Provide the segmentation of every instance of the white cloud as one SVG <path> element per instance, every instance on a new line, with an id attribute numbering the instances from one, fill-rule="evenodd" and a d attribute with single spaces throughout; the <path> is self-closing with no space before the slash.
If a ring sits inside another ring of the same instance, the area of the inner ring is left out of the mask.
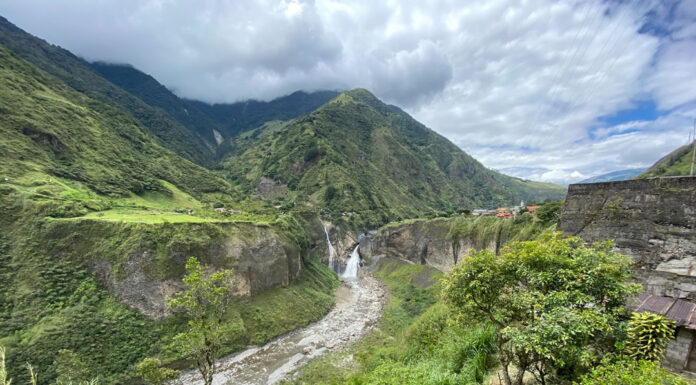
<path id="1" fill-rule="evenodd" d="M 18 25 L 91 60 L 127 62 L 157 78 L 180 95 L 207 101 L 229 102 L 250 98 L 270 99 L 297 90 L 367 88 L 386 101 L 401 106 L 425 124 L 452 140 L 487 166 L 530 178 L 566 183 L 615 169 L 646 166 L 684 141 L 696 100 L 696 10 L 691 0 L 621 2 L 533 0 L 528 1 L 494 0 L 473 3 L 450 0 L 388 1 L 291 0 L 178 2 L 166 0 L 101 0 L 92 2 L 18 1 L 0 3 L 0 12 Z M 615 126 L 600 125 L 596 119 L 633 106 L 637 100 L 651 100 L 664 112 L 657 121 L 634 121 Z"/>

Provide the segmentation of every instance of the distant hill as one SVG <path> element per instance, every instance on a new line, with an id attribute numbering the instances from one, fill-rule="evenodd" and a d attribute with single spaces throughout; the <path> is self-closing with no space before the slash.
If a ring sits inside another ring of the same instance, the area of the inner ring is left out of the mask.
<path id="1" fill-rule="evenodd" d="M 219 125 L 206 114 L 202 112 L 192 103 L 180 98 L 152 77 L 128 65 L 114 64 L 96 62 L 91 63 L 91 67 L 105 78 L 132 94 L 151 106 L 162 109 L 183 126 L 188 128 L 205 140 L 211 146 L 216 146 L 215 130 L 220 131 Z"/>
<path id="2" fill-rule="evenodd" d="M 208 115 L 220 125 L 223 137 L 228 138 L 258 127 L 267 122 L 275 120 L 287 121 L 312 112 L 339 94 L 335 91 L 323 91 L 311 92 L 297 91 L 292 94 L 277 98 L 268 102 L 252 100 L 229 104 L 209 104 L 198 101 L 189 102 Z"/>
<path id="3" fill-rule="evenodd" d="M 487 169 L 448 140 L 421 124 L 399 109 L 386 105 L 364 89 L 357 89 L 341 94 L 315 111 L 292 122 L 259 134 L 236 147 L 235 155 L 225 158 L 222 165 L 223 175 L 250 193 L 256 193 L 271 199 L 294 201 L 325 208 L 335 216 L 343 212 L 356 214 L 364 226 L 376 225 L 392 219 L 417 216 L 433 211 L 453 211 L 458 208 L 491 207 L 547 197 L 557 199 L 565 196 L 565 188 L 550 184 L 542 184 L 509 177 Z"/>
<path id="4" fill-rule="evenodd" d="M 666 176 L 670 176 L 689 175 L 690 173 L 693 154 L 693 143 L 682 146 L 660 159 L 656 163 L 643 173 L 636 178 L 646 178 Z"/>
<path id="5" fill-rule="evenodd" d="M 592 177 L 581 181 L 576 183 L 596 183 L 603 182 L 620 181 L 633 179 L 635 177 L 645 171 L 644 167 L 639 169 L 632 169 L 620 170 Z"/>
<path id="6" fill-rule="evenodd" d="M 162 109 L 152 107 L 139 98 L 107 80 L 94 70 L 88 62 L 59 47 L 48 43 L 22 30 L 0 16 L 0 43 L 16 55 L 62 81 L 75 90 L 94 100 L 119 108 L 136 119 L 145 131 L 155 136 L 162 145 L 198 164 L 210 167 L 214 161 L 214 151 L 200 136 L 195 133 L 195 129 L 187 128 L 170 116 Z"/>

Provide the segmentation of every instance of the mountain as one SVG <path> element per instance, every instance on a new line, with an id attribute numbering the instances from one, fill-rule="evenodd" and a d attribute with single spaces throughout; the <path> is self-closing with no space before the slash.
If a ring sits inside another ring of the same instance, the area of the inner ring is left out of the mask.
<path id="1" fill-rule="evenodd" d="M 373 226 L 394 219 L 419 216 L 434 211 L 450 212 L 459 209 L 508 205 L 524 200 L 538 199 L 540 194 L 557 200 L 565 196 L 565 188 L 549 184 L 540 184 L 506 176 L 488 169 L 446 139 L 415 120 L 401 110 L 385 104 L 363 88 L 341 94 L 315 111 L 286 124 L 277 125 L 269 132 L 263 132 L 237 147 L 236 155 L 225 158 L 222 164 L 223 176 L 239 185 L 248 193 L 256 193 L 268 199 L 301 203 L 322 208 L 336 219 L 346 216 L 353 217 L 349 221 L 359 226 Z"/>
<path id="2" fill-rule="evenodd" d="M 632 169 L 620 170 L 592 177 L 581 181 L 576 183 L 593 183 L 604 182 L 619 181 L 628 180 L 633 178 L 645 171 L 645 168 L 639 169 Z"/>
<path id="3" fill-rule="evenodd" d="M 149 192 L 171 193 L 170 186 L 200 198 L 209 193 L 233 194 L 234 190 L 229 184 L 210 171 L 187 160 L 160 145 L 135 118 L 120 109 L 90 98 L 74 90 L 55 78 L 20 59 L 0 45 L 0 112 L 0 131 L 2 135 L 0 145 L 3 155 L 0 172 L 11 184 L 19 186 L 20 190 L 29 189 L 45 199 L 70 200 L 70 195 L 63 195 L 65 189 L 100 195 L 102 201 Z"/>
<path id="4" fill-rule="evenodd" d="M 94 70 L 88 62 L 59 47 L 48 43 L 22 30 L 0 16 L 0 43 L 19 57 L 57 78 L 75 90 L 87 96 L 93 100 L 117 107 L 134 117 L 145 131 L 155 136 L 160 144 L 196 163 L 206 166 L 212 166 L 214 159 L 214 152 L 204 140 L 196 134 L 194 128 L 187 128 L 168 115 L 164 110 L 152 107 L 137 97 L 107 80 Z"/>
<path id="5" fill-rule="evenodd" d="M 315 110 L 338 95 L 340 93 L 333 91 L 323 91 L 311 92 L 297 91 L 292 94 L 277 98 L 267 102 L 252 100 L 229 104 L 209 104 L 198 101 L 191 101 L 191 104 L 207 114 L 221 126 L 221 132 L 224 138 L 229 138 L 262 125 L 267 122 L 275 120 L 282 121 L 287 121 L 309 113 Z"/>
<path id="6" fill-rule="evenodd" d="M 647 178 L 667 176 L 689 175 L 690 174 L 693 155 L 694 144 L 692 143 L 680 147 L 657 161 L 656 163 L 643 173 L 636 177 L 638 178 Z"/>
<path id="7" fill-rule="evenodd" d="M 177 96 L 151 76 L 144 73 L 128 65 L 112 64 L 100 62 L 91 63 L 91 67 L 103 77 L 137 97 L 150 106 L 161 109 L 182 125 L 193 131 L 202 138 L 211 146 L 217 145 L 215 131 L 221 130 L 217 122 L 213 121 L 208 115 L 202 112 L 192 103 L 182 99 Z"/>

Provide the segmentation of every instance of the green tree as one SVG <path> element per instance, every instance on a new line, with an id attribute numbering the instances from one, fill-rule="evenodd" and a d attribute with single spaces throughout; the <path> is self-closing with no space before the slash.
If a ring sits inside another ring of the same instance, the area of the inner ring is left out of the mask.
<path id="1" fill-rule="evenodd" d="M 207 277 L 204 273 L 200 262 L 192 256 L 186 264 L 187 275 L 182 279 L 187 288 L 184 292 L 169 298 L 168 303 L 174 310 L 183 312 L 188 319 L 188 330 L 179 334 L 175 338 L 175 342 L 184 354 L 193 358 L 206 385 L 212 384 L 213 377 L 217 370 L 216 361 L 219 351 L 222 346 L 235 338 L 244 328 L 237 322 L 226 322 L 225 315 L 228 309 L 232 295 L 231 288 L 232 270 L 226 270 L 217 272 Z"/>
<path id="2" fill-rule="evenodd" d="M 142 377 L 145 382 L 152 385 L 160 385 L 165 383 L 165 381 L 178 377 L 179 371 L 167 368 L 162 368 L 160 359 L 154 358 L 144 358 L 137 366 L 137 372 L 140 377 Z"/>
<path id="3" fill-rule="evenodd" d="M 587 368 L 596 361 L 598 354 L 611 348 L 613 340 L 621 329 L 621 317 L 625 315 L 624 305 L 628 295 L 637 292 L 638 287 L 628 281 L 631 276 L 629 259 L 612 251 L 610 242 L 595 244 L 594 248 L 585 247 L 583 241 L 577 237 L 563 238 L 560 233 L 545 234 L 541 240 L 511 243 L 499 256 L 488 250 L 473 253 L 452 269 L 443 280 L 443 299 L 456 315 L 478 321 L 489 321 L 497 326 L 496 345 L 505 384 L 522 384 L 524 373 L 531 372 L 539 383 L 546 384 L 551 375 L 573 377 L 579 368 Z M 514 365 L 518 370 L 513 379 L 510 369 Z"/>
<path id="4" fill-rule="evenodd" d="M 60 349 L 54 363 L 56 370 L 57 377 L 56 379 L 57 383 L 64 384 L 79 383 L 89 381 L 90 378 L 87 366 L 75 352 L 65 349 Z"/>
<path id="5" fill-rule="evenodd" d="M 656 361 L 661 358 L 670 339 L 672 338 L 675 324 L 674 321 L 668 319 L 660 315 L 645 312 L 643 313 L 633 313 L 630 322 L 629 320 L 628 336 L 626 344 L 626 350 L 631 357 L 637 360 L 645 360 Z"/>

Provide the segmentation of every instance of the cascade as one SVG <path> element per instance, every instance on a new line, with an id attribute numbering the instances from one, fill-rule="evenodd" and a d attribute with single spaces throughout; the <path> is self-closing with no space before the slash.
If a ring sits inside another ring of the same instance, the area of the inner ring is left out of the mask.
<path id="1" fill-rule="evenodd" d="M 346 268 L 341 278 L 348 279 L 352 279 L 357 278 L 357 274 L 360 261 L 360 256 L 358 250 L 360 245 L 358 245 L 351 254 L 346 266 Z"/>
<path id="2" fill-rule="evenodd" d="M 329 253 L 329 258 L 328 265 L 332 271 L 335 271 L 334 264 L 334 249 L 329 237 L 329 234 L 327 229 L 324 225 L 324 230 L 325 232 L 328 245 Z"/>

